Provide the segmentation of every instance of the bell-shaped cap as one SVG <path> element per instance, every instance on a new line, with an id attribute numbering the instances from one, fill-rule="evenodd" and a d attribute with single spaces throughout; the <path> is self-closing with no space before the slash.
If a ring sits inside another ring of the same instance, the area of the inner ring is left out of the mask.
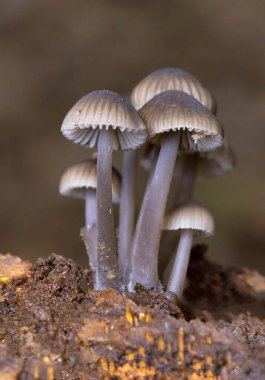
<path id="1" fill-rule="evenodd" d="M 145 143 L 147 136 L 146 127 L 136 111 L 129 101 L 117 94 L 113 92 L 105 90 L 98 90 L 90 93 L 79 100 L 70 110 L 67 114 L 63 122 L 61 129 L 63 135 L 69 140 L 75 143 L 83 145 L 89 148 L 97 148 L 99 132 L 102 128 L 115 130 L 114 136 L 113 147 L 114 150 L 122 149 L 120 150 L 136 149 Z"/>
<path id="2" fill-rule="evenodd" d="M 214 115 L 195 99 L 183 92 L 179 91 L 170 90 L 157 95 L 144 105 L 139 112 L 146 125 L 150 139 L 154 142 L 158 143 L 162 134 L 166 132 L 173 132 L 182 131 L 179 149 L 186 151 L 208 151 L 216 149 L 222 145 L 223 141 L 223 130 L 220 124 Z"/>
<path id="3" fill-rule="evenodd" d="M 190 202 L 182 205 L 173 210 L 165 215 L 163 226 L 163 230 L 190 230 L 197 236 L 209 236 L 213 235 L 214 231 L 214 220 L 211 214 L 207 209 L 200 205 L 196 202 Z"/>
<path id="4" fill-rule="evenodd" d="M 216 113 L 216 103 L 214 98 L 212 95 L 197 79 L 187 72 L 178 68 L 163 68 L 153 72 L 143 79 L 133 90 L 131 94 L 131 99 L 132 103 L 137 110 L 141 108 L 151 99 L 159 93 L 170 90 L 176 90 L 184 92 L 195 98 L 211 112 Z"/>
<path id="5" fill-rule="evenodd" d="M 84 200 L 86 198 L 86 194 L 89 189 L 96 190 L 97 186 L 97 169 L 96 160 L 90 159 L 86 159 L 71 166 L 65 171 L 61 178 L 59 189 L 61 195 Z M 114 203 L 118 203 L 121 183 L 121 177 L 119 172 L 113 167 L 112 170 L 112 197 Z"/>

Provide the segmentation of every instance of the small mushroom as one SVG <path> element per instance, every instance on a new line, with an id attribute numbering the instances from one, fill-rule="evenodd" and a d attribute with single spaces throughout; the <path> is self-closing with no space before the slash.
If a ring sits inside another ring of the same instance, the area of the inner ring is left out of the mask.
<path id="1" fill-rule="evenodd" d="M 180 168 L 179 167 L 178 162 L 175 168 L 176 173 L 180 169 L 179 181 L 172 181 L 172 186 L 174 188 L 170 190 L 171 195 L 168 204 L 168 209 L 170 210 L 185 202 L 188 202 L 192 200 L 196 178 L 198 177 L 209 178 L 214 178 L 223 175 L 232 170 L 235 166 L 235 154 L 225 138 L 223 145 L 218 149 L 209 152 L 183 153 L 178 161 L 180 164 Z M 177 244 L 178 236 L 170 234 L 166 231 L 162 232 L 159 256 L 159 274 L 162 276 L 170 259 L 172 252 L 172 248 Z"/>
<path id="2" fill-rule="evenodd" d="M 137 281 L 148 288 L 159 289 L 158 270 L 158 253 L 161 230 L 166 203 L 177 155 L 178 149 L 193 151 L 208 151 L 216 149 L 223 144 L 223 132 L 222 128 L 213 114 L 194 98 L 180 91 L 167 91 L 153 97 L 140 111 L 141 116 L 145 122 L 148 130 L 150 139 L 156 143 L 160 143 L 160 151 L 154 172 L 145 193 L 137 223 L 132 248 L 131 260 L 127 271 L 128 287 L 132 292 Z"/>
<path id="3" fill-rule="evenodd" d="M 86 159 L 71 166 L 65 171 L 61 178 L 59 189 L 61 195 L 83 200 L 85 201 L 85 226 L 81 231 L 82 237 L 83 235 L 89 257 L 90 267 L 96 273 L 98 269 L 98 264 L 96 244 L 97 222 L 97 203 L 96 199 L 97 179 L 97 168 L 95 159 Z M 112 171 L 112 197 L 113 203 L 119 203 L 120 182 L 121 182 L 119 173 L 113 166 Z M 95 283 L 93 288 L 97 289 L 97 284 Z"/>
<path id="4" fill-rule="evenodd" d="M 145 125 L 131 104 L 125 99 L 119 95 L 113 92 L 105 90 L 101 90 L 92 92 L 80 99 L 67 114 L 63 122 L 61 130 L 64 136 L 73 142 L 98 150 L 97 163 L 97 221 L 98 225 L 97 242 L 97 247 L 99 263 L 98 280 L 98 290 L 111 287 L 120 289 L 120 281 L 118 275 L 118 263 L 116 250 L 112 206 L 111 183 L 112 159 L 112 151 L 120 149 L 134 149 L 144 144 L 147 136 Z"/>
<path id="5" fill-rule="evenodd" d="M 184 92 L 195 98 L 197 100 L 210 111 L 215 114 L 216 112 L 216 103 L 212 94 L 193 76 L 189 73 L 179 68 L 163 68 L 153 72 L 143 79 L 133 90 L 131 94 L 131 99 L 132 103 L 137 110 L 142 108 L 150 99 L 162 92 L 170 90 L 176 90 Z"/>
<path id="6" fill-rule="evenodd" d="M 167 292 L 172 292 L 177 295 L 178 299 L 182 299 L 182 297 L 187 271 L 189 262 L 193 236 L 211 236 L 214 232 L 214 221 L 212 215 L 203 207 L 193 202 L 185 204 L 177 208 L 171 212 L 165 215 L 163 229 L 168 230 L 180 231 L 180 237 L 170 277 L 167 286 Z"/>

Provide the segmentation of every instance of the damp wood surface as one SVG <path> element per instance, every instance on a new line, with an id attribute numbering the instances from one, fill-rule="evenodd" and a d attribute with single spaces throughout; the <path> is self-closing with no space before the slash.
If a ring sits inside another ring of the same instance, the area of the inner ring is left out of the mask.
<path id="1" fill-rule="evenodd" d="M 164 379 L 216 380 L 227 379 L 263 379 L 265 371 L 265 279 L 257 272 L 244 268 L 226 268 L 207 259 L 205 246 L 196 246 L 192 252 L 188 275 L 188 284 L 185 291 L 185 304 L 174 304 L 161 293 L 137 286 L 134 294 L 120 294 L 111 288 L 97 293 L 89 289 L 90 274 L 88 270 L 82 270 L 71 260 L 55 254 L 39 259 L 32 265 L 12 255 L 0 255 L 0 379 L 7 380 L 101 379 L 105 380 Z"/>

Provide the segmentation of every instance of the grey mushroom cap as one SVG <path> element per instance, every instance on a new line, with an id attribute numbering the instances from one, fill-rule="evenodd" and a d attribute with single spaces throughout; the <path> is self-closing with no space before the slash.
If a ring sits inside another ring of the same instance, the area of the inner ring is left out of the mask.
<path id="1" fill-rule="evenodd" d="M 135 108 L 139 110 L 141 108 L 151 99 L 158 94 L 170 90 L 176 90 L 184 92 L 195 98 L 210 111 L 215 114 L 216 112 L 216 103 L 212 94 L 193 76 L 189 73 L 179 68 L 163 68 L 153 72 L 143 79 L 133 90 L 131 94 L 131 101 Z"/>
<path id="2" fill-rule="evenodd" d="M 223 130 L 220 124 L 214 115 L 195 99 L 191 96 L 183 92 L 171 90 L 159 94 L 154 97 L 147 103 L 143 106 L 139 112 L 146 125 L 150 139 L 153 143 L 158 143 L 163 133 L 181 131 L 180 150 L 196 152 L 209 151 L 219 148 L 223 143 Z"/>
<path id="3" fill-rule="evenodd" d="M 145 143 L 147 136 L 146 127 L 136 111 L 129 101 L 118 94 L 107 90 L 98 90 L 90 93 L 81 98 L 70 110 L 67 114 L 63 122 L 61 129 L 63 135 L 69 140 L 75 143 L 83 145 L 89 148 L 97 148 L 99 133 L 101 129 L 112 129 L 115 131 L 113 139 L 113 150 L 123 150 L 136 149 Z"/>
<path id="4" fill-rule="evenodd" d="M 165 215 L 163 226 L 163 230 L 172 230 L 176 231 L 187 230 L 191 230 L 195 236 L 209 236 L 213 235 L 214 231 L 214 220 L 212 215 L 207 209 L 196 202 L 192 201 L 193 202 L 186 203 L 178 207 Z"/>
<path id="5" fill-rule="evenodd" d="M 59 191 L 61 195 L 78 199 L 85 200 L 86 198 L 86 194 L 89 189 L 96 190 L 97 186 L 97 169 L 96 160 L 92 159 L 87 159 L 70 166 L 63 174 L 60 183 L 59 187 Z M 112 171 L 112 199 L 114 203 L 118 203 L 119 199 L 121 183 L 121 175 L 113 166 Z"/>

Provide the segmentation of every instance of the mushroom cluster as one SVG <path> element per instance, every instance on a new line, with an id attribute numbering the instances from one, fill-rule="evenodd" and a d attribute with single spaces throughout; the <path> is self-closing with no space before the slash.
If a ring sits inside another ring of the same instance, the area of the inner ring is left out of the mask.
<path id="1" fill-rule="evenodd" d="M 142 80 L 132 91 L 129 99 L 111 91 L 101 90 L 92 92 L 78 100 L 66 115 L 61 128 L 62 134 L 70 141 L 96 151 L 92 158 L 88 158 L 68 168 L 62 176 L 60 184 L 60 194 L 84 200 L 85 204 L 85 225 L 81 231 L 89 258 L 89 264 L 93 274 L 93 290 L 102 290 L 109 287 L 134 293 L 135 285 L 139 283 L 147 288 L 162 291 L 166 289 L 167 295 L 174 294 L 181 300 L 183 292 L 193 236 L 211 236 L 214 231 L 214 221 L 212 215 L 201 205 L 192 198 L 196 176 L 213 177 L 218 176 L 232 169 L 235 163 L 233 151 L 223 136 L 223 130 L 216 116 L 216 103 L 210 92 L 192 75 L 180 69 L 174 68 L 165 68 L 152 73 Z M 135 204 L 136 172 L 138 162 L 145 168 L 148 178 L 139 213 L 135 223 Z M 122 150 L 122 171 L 121 175 L 112 165 L 112 156 L 114 150 Z M 119 218 L 117 235 L 113 212 L 113 203 L 119 203 Z M 162 282 L 164 271 L 170 266 L 170 280 Z M 144 146 L 139 155 L 136 150 Z M 167 199 L 171 192 L 170 203 Z"/>

